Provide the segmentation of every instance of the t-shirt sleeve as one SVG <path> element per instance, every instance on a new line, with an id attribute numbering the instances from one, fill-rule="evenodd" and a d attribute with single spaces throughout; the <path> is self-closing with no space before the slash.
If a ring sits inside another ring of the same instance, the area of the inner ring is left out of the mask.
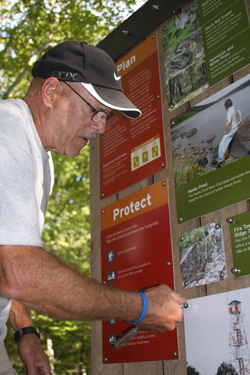
<path id="1" fill-rule="evenodd" d="M 41 239 L 39 221 L 39 215 L 36 198 L 32 156 L 27 152 L 13 142 L 6 139 L 0 139 L 0 216 L 0 245 L 19 245 L 42 246 Z"/>

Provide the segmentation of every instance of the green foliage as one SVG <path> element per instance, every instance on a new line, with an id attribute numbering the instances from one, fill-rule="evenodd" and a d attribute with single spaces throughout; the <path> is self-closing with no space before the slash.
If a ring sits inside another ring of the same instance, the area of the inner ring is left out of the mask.
<path id="1" fill-rule="evenodd" d="M 95 45 L 132 13 L 134 5 L 146 0 L 92 0 L 88 1 L 76 0 L 1 0 L 0 15 L 0 97 L 5 99 L 9 97 L 22 97 L 26 92 L 30 79 L 30 70 L 35 60 L 51 47 L 65 40 L 85 40 L 90 44 Z M 89 167 L 89 148 L 85 147 L 77 159 L 69 159 L 56 154 L 53 155 L 55 170 L 55 185 L 48 205 L 45 227 L 42 240 L 45 248 L 65 262 L 75 267 L 86 274 L 90 274 L 90 215 L 89 200 L 90 196 Z M 90 374 L 90 322 L 63 322 L 32 312 L 33 319 L 41 334 L 41 342 L 46 352 L 51 339 L 52 348 L 47 352 L 53 363 L 53 375 Z M 25 371 L 17 354 L 17 350 L 13 340 L 13 333 L 10 328 L 6 341 L 6 346 L 12 361 L 19 375 L 24 375 Z"/>
<path id="2" fill-rule="evenodd" d="M 164 37 L 163 47 L 165 52 L 169 50 L 185 39 L 200 27 L 199 20 L 199 15 L 198 2 L 195 2 L 192 6 L 188 7 L 185 11 L 169 21 L 165 25 L 163 31 L 163 39 Z"/>
<path id="3" fill-rule="evenodd" d="M 200 371 L 199 373 L 192 365 L 188 365 L 187 368 L 187 375 L 200 375 Z"/>
<path id="4" fill-rule="evenodd" d="M 238 373 L 232 365 L 233 364 L 230 364 L 223 362 L 219 367 L 217 371 L 216 375 L 238 375 Z"/>
<path id="5" fill-rule="evenodd" d="M 174 171 L 175 187 L 177 187 L 182 185 L 207 173 L 206 169 L 198 164 L 198 162 L 194 161 L 190 161 L 190 163 L 188 162 L 186 163 L 190 165 L 188 165 L 184 168 L 181 167 L 177 165 L 175 166 Z"/>

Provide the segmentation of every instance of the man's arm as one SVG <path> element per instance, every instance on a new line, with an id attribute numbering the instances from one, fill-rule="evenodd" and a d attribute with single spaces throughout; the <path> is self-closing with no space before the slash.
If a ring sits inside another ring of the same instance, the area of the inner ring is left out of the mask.
<path id="1" fill-rule="evenodd" d="M 12 298 L 19 301 L 27 307 L 45 314 L 64 320 L 108 320 L 112 319 L 124 321 L 137 321 L 142 311 L 142 301 L 141 296 L 132 292 L 100 284 L 66 265 L 40 247 L 20 246 L 0 246 L 1 271 L 0 276 L 0 293 L 7 298 Z M 157 332 L 174 329 L 176 324 L 182 319 L 182 310 L 179 305 L 185 302 L 184 298 L 164 285 L 145 291 L 148 298 L 148 312 L 140 327 L 149 330 Z"/>
<path id="2" fill-rule="evenodd" d="M 50 367 L 49 362 L 40 344 L 39 340 L 35 334 L 28 334 L 19 338 L 18 347 L 18 351 L 21 358 L 25 366 L 27 373 L 30 374 L 37 373 L 36 369 L 40 375 L 40 373 L 46 375 L 51 375 Z M 9 322 L 13 329 L 16 331 L 25 327 L 32 326 L 32 321 L 30 315 L 29 310 L 19 303 L 19 302 L 12 300 L 12 303 L 9 315 Z"/>

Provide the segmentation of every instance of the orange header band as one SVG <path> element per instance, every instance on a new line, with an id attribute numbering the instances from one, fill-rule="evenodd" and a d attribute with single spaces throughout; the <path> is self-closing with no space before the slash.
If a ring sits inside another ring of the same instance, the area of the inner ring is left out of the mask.
<path id="1" fill-rule="evenodd" d="M 121 59 L 116 63 L 117 68 L 120 75 L 122 77 L 132 69 L 133 69 L 138 65 L 143 62 L 151 55 L 155 52 L 157 51 L 157 41 L 156 34 L 154 34 L 149 37 L 137 47 L 134 48 L 131 52 L 127 54 Z"/>
<path id="2" fill-rule="evenodd" d="M 102 231 L 126 221 L 130 219 L 150 211 L 154 209 L 163 205 L 168 204 L 168 194 L 167 179 L 164 179 L 131 195 L 108 206 L 102 209 L 101 218 L 101 231 Z"/>

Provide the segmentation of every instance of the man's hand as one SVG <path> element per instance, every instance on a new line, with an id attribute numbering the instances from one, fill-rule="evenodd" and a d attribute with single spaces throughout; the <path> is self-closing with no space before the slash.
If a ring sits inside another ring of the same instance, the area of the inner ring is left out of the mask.
<path id="1" fill-rule="evenodd" d="M 180 305 L 186 303 L 186 299 L 181 296 L 166 285 L 159 285 L 159 286 L 147 289 L 144 292 L 148 299 L 148 311 L 145 318 L 138 326 L 140 329 L 144 329 L 153 332 L 163 332 L 167 330 L 173 330 L 176 326 L 176 324 L 182 320 L 183 315 L 183 311 Z"/>
<path id="2" fill-rule="evenodd" d="M 18 350 L 20 357 L 24 364 L 26 369 L 26 375 L 51 375 L 51 372 L 49 362 L 40 344 L 39 340 L 35 334 L 29 334 L 22 336 L 18 344 Z"/>

